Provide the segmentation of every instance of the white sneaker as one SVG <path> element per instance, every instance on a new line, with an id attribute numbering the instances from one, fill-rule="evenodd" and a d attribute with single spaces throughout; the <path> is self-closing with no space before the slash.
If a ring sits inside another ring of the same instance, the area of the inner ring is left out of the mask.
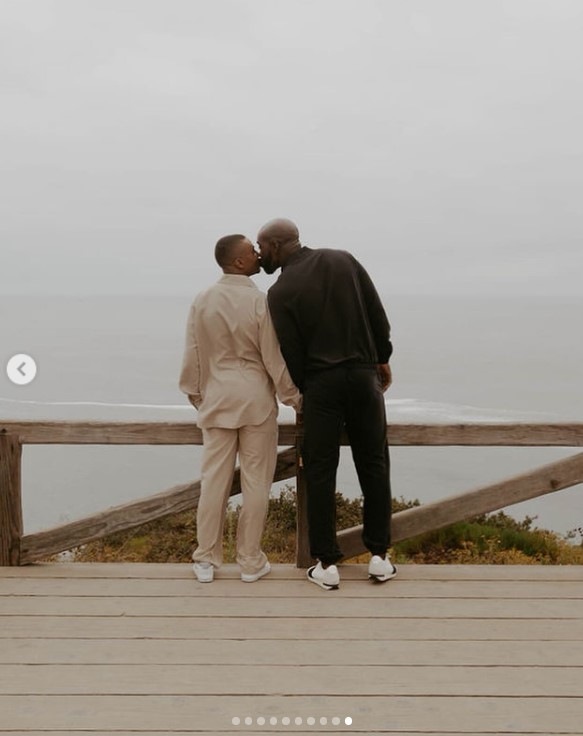
<path id="1" fill-rule="evenodd" d="M 198 581 L 202 583 L 208 583 L 213 581 L 214 577 L 214 567 L 210 562 L 206 562 L 195 562 L 193 566 L 193 571 L 196 576 Z"/>
<path id="2" fill-rule="evenodd" d="M 378 582 L 384 582 L 396 576 L 397 572 L 397 568 L 392 563 L 388 555 L 384 559 L 377 555 L 373 555 L 369 563 L 368 572 L 369 578 Z"/>
<path id="3" fill-rule="evenodd" d="M 340 580 L 339 573 L 336 565 L 330 565 L 326 568 L 323 567 L 321 561 L 318 561 L 317 565 L 310 567 L 307 572 L 307 579 L 326 590 L 338 589 Z"/>
<path id="4" fill-rule="evenodd" d="M 262 569 L 255 573 L 241 573 L 241 581 L 251 583 L 258 580 L 262 577 L 270 573 L 271 566 L 268 560 L 266 562 Z"/>

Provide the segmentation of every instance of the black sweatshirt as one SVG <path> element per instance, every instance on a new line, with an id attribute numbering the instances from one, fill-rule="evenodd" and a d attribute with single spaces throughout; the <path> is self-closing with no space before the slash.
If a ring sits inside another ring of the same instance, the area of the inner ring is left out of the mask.
<path id="1" fill-rule="evenodd" d="M 284 358 L 292 378 L 299 389 L 303 390 L 305 378 L 309 373 L 341 365 L 352 366 L 370 366 L 388 362 L 392 352 L 389 323 L 378 294 L 367 272 L 351 254 L 346 251 L 303 247 L 289 257 L 277 281 L 268 291 L 268 305 Z"/>

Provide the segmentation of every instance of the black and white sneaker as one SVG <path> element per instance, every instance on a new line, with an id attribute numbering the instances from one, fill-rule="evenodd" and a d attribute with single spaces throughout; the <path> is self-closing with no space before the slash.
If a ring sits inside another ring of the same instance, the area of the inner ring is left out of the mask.
<path id="1" fill-rule="evenodd" d="M 391 561 L 389 556 L 387 554 L 384 559 L 377 555 L 373 555 L 369 564 L 368 571 L 369 579 L 378 582 L 384 582 L 395 577 L 397 573 L 397 569 Z"/>
<path id="2" fill-rule="evenodd" d="M 340 580 L 339 573 L 336 565 L 330 565 L 326 568 L 322 567 L 322 562 L 318 561 L 317 565 L 310 567 L 307 572 L 308 580 L 319 586 L 325 590 L 329 590 L 338 589 Z"/>

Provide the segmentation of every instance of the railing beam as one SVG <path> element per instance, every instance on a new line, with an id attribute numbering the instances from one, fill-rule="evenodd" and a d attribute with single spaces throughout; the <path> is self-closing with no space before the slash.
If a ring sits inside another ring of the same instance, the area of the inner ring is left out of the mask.
<path id="1" fill-rule="evenodd" d="M 419 424 L 389 423 L 387 433 L 390 446 L 559 446 L 572 447 L 583 446 L 583 423 L 533 423 L 477 422 L 473 423 L 451 423 Z M 126 422 L 48 421 L 0 421 L 0 433 L 17 434 L 23 444 L 184 445 L 202 445 L 202 431 L 194 423 L 180 422 Z M 293 445 L 303 428 L 287 421 L 279 426 L 279 446 Z M 347 446 L 348 442 L 345 432 L 342 437 L 342 444 Z"/>
<path id="2" fill-rule="evenodd" d="M 544 466 L 529 472 L 461 494 L 450 496 L 444 499 L 402 511 L 394 515 L 392 522 L 392 543 L 417 536 L 425 532 L 443 528 L 451 524 L 566 488 L 583 483 L 583 452 L 576 455 Z M 366 551 L 361 540 L 362 526 L 356 526 L 339 532 L 338 537 L 340 545 L 346 559 Z"/>

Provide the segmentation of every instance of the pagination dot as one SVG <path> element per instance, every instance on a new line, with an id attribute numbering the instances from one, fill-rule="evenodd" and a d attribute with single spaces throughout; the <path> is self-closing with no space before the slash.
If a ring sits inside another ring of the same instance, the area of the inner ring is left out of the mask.
<path id="1" fill-rule="evenodd" d="M 281 724 L 287 726 L 291 724 L 292 720 L 289 716 L 285 716 L 281 718 Z M 304 719 L 307 725 L 312 726 L 316 724 L 316 718 L 311 716 Z M 260 716 L 256 719 L 257 724 L 261 726 L 265 725 L 267 721 L 266 717 Z M 339 717 L 335 716 L 330 719 L 330 723 L 336 726 L 340 725 L 341 721 Z M 242 722 L 241 718 L 236 716 L 231 719 L 234 726 L 239 726 Z M 319 720 L 320 725 L 325 726 L 328 724 L 328 717 L 322 716 Z M 353 720 L 350 716 L 344 717 L 344 724 L 348 726 L 352 725 Z M 244 720 L 245 725 L 253 725 L 253 717 L 246 716 Z M 270 725 L 277 725 L 278 721 L 278 717 L 272 716 L 269 720 Z M 303 725 L 303 718 L 299 716 L 293 720 L 296 725 Z"/>

